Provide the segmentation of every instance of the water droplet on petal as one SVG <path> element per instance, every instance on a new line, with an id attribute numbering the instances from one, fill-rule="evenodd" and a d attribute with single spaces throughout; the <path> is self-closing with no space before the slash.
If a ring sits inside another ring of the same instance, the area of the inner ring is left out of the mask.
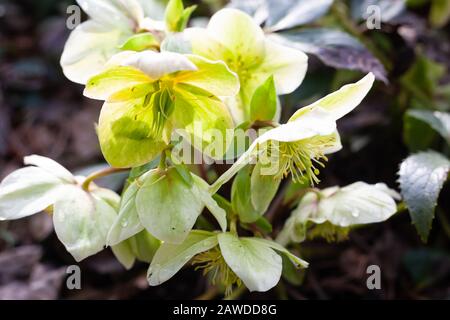
<path id="1" fill-rule="evenodd" d="M 122 219 L 121 222 L 121 226 L 124 228 L 126 228 L 128 225 L 129 224 L 127 219 Z"/>

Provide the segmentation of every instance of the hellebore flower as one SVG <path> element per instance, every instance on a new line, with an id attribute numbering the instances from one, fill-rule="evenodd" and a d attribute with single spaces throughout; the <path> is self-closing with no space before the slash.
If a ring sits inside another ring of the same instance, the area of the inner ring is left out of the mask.
<path id="1" fill-rule="evenodd" d="M 240 237 L 231 233 L 216 233 L 194 230 L 189 235 L 184 242 L 178 245 L 163 243 L 154 256 L 148 271 L 148 281 L 151 286 L 156 286 L 168 280 L 173 276 L 187 263 L 194 257 L 193 261 L 200 268 L 204 269 L 205 273 L 211 273 L 213 282 L 219 280 L 226 288 L 229 294 L 233 285 L 239 285 L 242 281 L 250 291 L 268 291 L 278 283 L 282 272 L 282 261 L 281 254 L 289 258 L 295 266 L 307 268 L 308 263 L 297 257 L 280 245 L 272 241 L 260 238 L 250 237 Z"/>
<path id="2" fill-rule="evenodd" d="M 210 157 L 221 157 L 227 149 L 227 143 L 232 142 L 227 137 L 229 129 L 234 127 L 232 119 L 225 105 L 218 97 L 235 95 L 239 89 L 239 83 L 236 75 L 222 62 L 213 62 L 199 56 L 165 52 L 158 53 L 151 51 L 135 52 L 125 51 L 114 56 L 108 64 L 106 71 L 89 79 L 84 94 L 91 98 L 105 100 L 99 120 L 98 133 L 102 151 L 107 161 L 114 167 L 128 167 L 142 165 L 150 161 L 169 144 L 174 129 L 182 129 L 181 134 L 200 151 L 206 148 L 211 151 Z"/>
<path id="3" fill-rule="evenodd" d="M 344 187 L 333 187 L 325 189 L 321 191 L 308 192 L 302 198 L 297 208 L 295 209 L 277 238 L 277 242 L 285 245 L 290 242 L 301 242 L 305 240 L 307 232 L 308 222 L 316 224 L 321 224 L 328 222 L 337 227 L 346 227 L 381 222 L 388 219 L 397 212 L 395 200 L 400 200 L 400 195 L 396 192 L 388 188 L 385 184 L 381 183 L 373 185 L 362 182 L 357 182 Z"/>
<path id="4" fill-rule="evenodd" d="M 227 225 L 226 212 L 219 207 L 208 191 L 209 186 L 202 178 L 188 172 L 186 177 L 179 173 L 176 167 L 171 167 L 166 170 L 154 169 L 143 175 L 133 182 L 124 193 L 118 216 L 108 235 L 108 245 L 116 245 L 145 229 L 158 239 L 168 243 L 180 243 L 184 241 L 193 227 L 198 217 L 206 206 L 217 220 L 222 230 L 226 230 Z"/>
<path id="5" fill-rule="evenodd" d="M 347 85 L 309 106 L 300 109 L 291 117 L 287 123 L 267 131 L 258 137 L 244 154 L 234 163 L 232 167 L 219 178 L 211 187 L 212 192 L 216 192 L 221 186 L 228 181 L 241 169 L 246 165 L 255 161 L 262 175 L 273 177 L 274 181 L 279 181 L 290 174 L 295 182 L 304 177 L 310 180 L 311 184 L 319 182 L 317 176 L 319 172 L 318 167 L 322 167 L 327 159 L 326 155 L 341 150 L 340 136 L 336 128 L 336 121 L 354 109 L 368 93 L 374 81 L 374 77 L 371 73 L 356 83 Z"/>
<path id="6" fill-rule="evenodd" d="M 223 60 L 232 70 L 238 74 L 241 86 L 240 92 L 238 97 L 226 100 L 237 124 L 250 120 L 250 106 L 251 100 L 257 88 L 263 84 L 269 77 L 273 76 L 278 94 L 287 94 L 293 92 L 303 81 L 307 68 L 307 56 L 302 52 L 274 43 L 266 38 L 262 29 L 250 16 L 243 12 L 235 9 L 222 9 L 213 15 L 206 29 L 202 28 L 189 28 L 184 31 L 192 46 L 192 52 L 211 60 Z"/>
<path id="7" fill-rule="evenodd" d="M 115 54 L 119 52 L 122 44 L 126 43 L 126 40 L 142 30 L 161 32 L 164 28 L 164 22 L 152 20 L 154 19 L 163 20 L 164 14 L 164 8 L 154 0 L 77 0 L 77 2 L 88 15 L 90 19 L 82 23 L 75 28 L 67 41 L 60 61 L 63 71 L 67 78 L 74 82 L 85 84 L 89 78 L 102 71 L 107 61 Z"/>
<path id="8" fill-rule="evenodd" d="M 81 188 L 81 183 L 85 181 L 83 177 L 75 177 L 61 165 L 50 159 L 35 155 L 24 157 L 25 164 L 30 166 L 15 171 L 6 177 L 0 185 L 0 220 L 14 220 L 32 215 L 53 206 L 53 222 L 56 233 L 59 239 L 76 260 L 80 261 L 102 250 L 106 244 L 106 236 L 117 215 L 116 208 L 120 200 L 119 196 L 110 190 L 99 188 L 92 184 L 90 190 L 86 191 Z"/>

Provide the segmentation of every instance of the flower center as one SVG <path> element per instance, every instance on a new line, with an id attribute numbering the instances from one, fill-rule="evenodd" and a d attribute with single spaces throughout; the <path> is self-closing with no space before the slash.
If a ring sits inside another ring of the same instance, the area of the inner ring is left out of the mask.
<path id="1" fill-rule="evenodd" d="M 225 295 L 230 296 L 233 290 L 233 286 L 240 287 L 242 283 L 241 279 L 234 273 L 226 263 L 218 247 L 214 247 L 214 248 L 208 251 L 199 254 L 193 259 L 192 264 L 197 265 L 195 270 L 203 269 L 203 275 L 210 275 L 211 282 L 214 286 L 218 280 L 225 288 Z"/>
<path id="2" fill-rule="evenodd" d="M 150 105 L 152 106 L 152 120 L 150 136 L 158 139 L 161 135 L 167 120 L 173 112 L 175 106 L 170 87 L 170 84 L 161 81 L 158 91 L 147 94 L 143 102 L 144 109 Z"/>
<path id="3" fill-rule="evenodd" d="M 325 148 L 334 146 L 335 139 L 334 136 L 319 136 L 294 142 L 275 142 L 271 141 L 269 144 L 269 155 L 272 159 L 276 159 L 277 170 L 274 176 L 278 179 L 285 178 L 291 173 L 294 182 L 300 182 L 305 178 L 309 179 L 311 185 L 318 184 L 321 180 L 317 177 L 320 173 L 320 170 L 316 167 L 325 167 L 325 164 L 328 160 L 324 153 Z"/>

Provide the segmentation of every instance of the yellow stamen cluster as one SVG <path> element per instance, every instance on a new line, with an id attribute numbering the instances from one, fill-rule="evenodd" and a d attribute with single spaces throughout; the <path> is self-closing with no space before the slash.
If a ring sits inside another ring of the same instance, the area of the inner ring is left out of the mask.
<path id="1" fill-rule="evenodd" d="M 241 279 L 234 273 L 226 263 L 218 247 L 216 247 L 200 254 L 195 257 L 192 262 L 193 265 L 197 265 L 195 270 L 199 270 L 202 269 L 204 275 L 210 275 L 210 280 L 213 285 L 216 285 L 217 279 L 225 288 L 225 295 L 228 296 L 232 294 L 233 286 L 240 287 L 242 283 Z"/>
<path id="2" fill-rule="evenodd" d="M 334 145 L 335 140 L 334 136 L 319 136 L 294 142 L 271 142 L 269 145 L 271 158 L 277 160 L 278 169 L 274 176 L 278 179 L 285 178 L 291 174 L 294 182 L 301 182 L 305 177 L 310 180 L 311 185 L 317 184 L 321 181 L 317 176 L 321 173 L 317 166 L 323 168 L 328 160 L 324 153 L 325 149 Z"/>

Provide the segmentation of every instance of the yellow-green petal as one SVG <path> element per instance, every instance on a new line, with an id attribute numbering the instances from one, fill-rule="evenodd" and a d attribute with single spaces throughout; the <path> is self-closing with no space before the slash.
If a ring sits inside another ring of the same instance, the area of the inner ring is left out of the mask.
<path id="1" fill-rule="evenodd" d="M 144 106 L 145 98 L 141 98 L 122 102 L 112 103 L 106 102 L 103 106 L 100 116 L 98 128 L 98 133 L 101 149 L 105 158 L 112 167 L 134 167 L 145 164 L 153 159 L 166 147 L 166 143 L 163 141 L 162 137 L 154 136 L 152 131 L 153 117 L 151 106 Z"/>
<path id="2" fill-rule="evenodd" d="M 141 71 L 135 68 L 127 66 L 115 66 L 89 79 L 86 86 L 84 93 L 85 96 L 93 99 L 108 100 L 112 95 L 116 94 L 116 98 L 113 100 L 126 100 L 126 96 L 124 93 L 128 92 L 131 100 L 135 91 L 140 91 L 143 89 L 141 85 L 147 84 L 143 88 L 151 90 L 151 83 L 155 81 Z"/>
<path id="3" fill-rule="evenodd" d="M 239 91 L 239 80 L 236 74 L 228 68 L 224 62 L 220 61 L 212 61 L 196 55 L 188 55 L 189 60 L 197 66 L 198 70 L 193 72 L 183 72 L 179 75 L 176 76 L 175 81 L 181 83 L 192 85 L 200 88 L 213 94 L 218 97 L 227 96 L 235 96 Z"/>
<path id="4" fill-rule="evenodd" d="M 320 108 L 329 113 L 336 121 L 347 114 L 357 107 L 369 92 L 375 80 L 375 76 L 371 73 L 370 73 L 356 83 L 346 85 L 337 91 L 306 107 L 300 109 L 291 117 L 289 121 L 293 121 L 315 109 Z"/>

